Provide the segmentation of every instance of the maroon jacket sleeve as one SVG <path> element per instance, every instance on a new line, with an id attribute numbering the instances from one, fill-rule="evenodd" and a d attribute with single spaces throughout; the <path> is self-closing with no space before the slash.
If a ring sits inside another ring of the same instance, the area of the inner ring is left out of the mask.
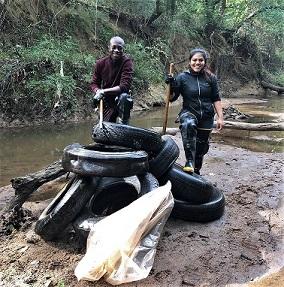
<path id="1" fill-rule="evenodd" d="M 122 68 L 120 81 L 119 86 L 121 90 L 122 93 L 130 91 L 129 90 L 132 82 L 133 74 L 133 63 L 132 59 L 128 58 L 127 58 Z"/>
<path id="2" fill-rule="evenodd" d="M 102 58 L 96 61 L 93 74 L 92 81 L 90 85 L 92 92 L 96 93 L 97 90 L 103 88 L 110 88 L 116 86 L 120 86 L 121 93 L 128 92 L 130 88 L 132 82 L 133 74 L 133 63 L 132 59 L 125 55 L 123 58 L 121 63 L 116 64 L 112 62 L 110 56 Z"/>
<path id="3" fill-rule="evenodd" d="M 97 60 L 95 64 L 92 80 L 90 87 L 91 87 L 92 92 L 96 93 L 97 90 L 101 88 L 102 80 L 102 76 L 101 72 L 102 68 L 101 69 L 102 62 L 101 60 Z"/>

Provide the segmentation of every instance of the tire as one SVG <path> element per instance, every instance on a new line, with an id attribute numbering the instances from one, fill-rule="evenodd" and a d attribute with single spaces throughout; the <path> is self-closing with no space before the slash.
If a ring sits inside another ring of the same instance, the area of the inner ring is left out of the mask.
<path id="1" fill-rule="evenodd" d="M 157 178 L 159 178 L 167 172 L 171 166 L 172 166 L 179 156 L 179 149 L 177 145 L 173 139 L 169 136 L 162 136 L 163 144 L 161 149 L 157 155 L 149 161 L 149 171 Z"/>
<path id="2" fill-rule="evenodd" d="M 127 125 L 118 124 L 107 122 L 103 122 L 103 126 L 101 129 L 99 125 L 94 126 L 92 133 L 92 137 L 95 142 L 106 144 L 112 144 L 132 148 L 136 150 L 143 150 L 147 152 L 151 152 L 158 153 L 161 148 L 162 144 L 162 139 L 159 133 L 151 130 L 147 129 L 140 128 Z"/>
<path id="3" fill-rule="evenodd" d="M 81 247 L 85 247 L 86 240 L 90 231 L 92 226 L 98 222 L 106 217 L 107 216 L 96 216 L 86 208 L 82 210 L 82 211 L 76 218 L 72 223 L 74 230 L 78 237 L 80 243 L 82 242 L 84 245 Z"/>
<path id="4" fill-rule="evenodd" d="M 64 170 L 85 176 L 96 175 L 94 176 L 115 177 L 126 177 L 147 172 L 149 167 L 148 162 L 148 154 L 144 151 L 119 151 L 115 151 L 112 146 L 111 152 L 109 147 L 100 145 L 99 150 L 96 150 L 96 146 L 89 147 L 85 147 L 77 143 L 68 146 L 63 150 L 62 165 Z"/>
<path id="5" fill-rule="evenodd" d="M 87 210 L 95 216 L 107 216 L 119 210 L 128 205 L 132 202 L 137 199 L 140 192 L 141 187 L 140 182 L 136 176 L 125 178 L 111 178 L 103 177 L 95 193 L 89 201 L 87 205 Z"/>
<path id="6" fill-rule="evenodd" d="M 203 223 L 212 221 L 218 219 L 223 215 L 225 208 L 225 198 L 222 192 L 215 187 L 208 202 L 201 204 L 197 205 L 184 201 L 176 199 L 173 210 L 171 214 L 172 217 L 192 222 L 198 222 Z"/>
<path id="7" fill-rule="evenodd" d="M 74 221 L 72 224 L 74 229 L 76 233 L 79 237 L 81 241 L 85 242 L 88 236 L 90 230 L 90 226 L 105 218 L 105 216 L 103 216 L 97 215 L 93 213 L 90 207 L 90 205 L 92 205 L 91 201 L 93 197 L 92 198 L 89 202 L 86 207 L 79 215 Z M 141 189 L 139 193 L 139 197 L 153 190 L 158 187 L 159 187 L 159 183 L 157 179 L 150 173 L 146 173 L 146 174 L 138 176 L 140 183 Z M 98 187 L 97 190 L 102 187 L 107 185 L 108 183 L 107 184 L 106 180 L 104 184 L 102 180 L 101 184 L 101 187 Z M 116 180 L 118 183 L 120 179 L 117 178 L 113 180 Z"/>
<path id="8" fill-rule="evenodd" d="M 115 145 L 104 144 L 98 143 L 92 143 L 90 144 L 82 147 L 88 150 L 92 150 L 106 152 L 131 152 L 135 150 L 127 147 L 126 147 Z M 74 145 L 78 145 L 76 142 Z"/>
<path id="9" fill-rule="evenodd" d="M 77 215 L 81 211 L 95 191 L 100 180 L 100 178 L 96 177 L 89 178 L 84 178 L 76 176 L 69 182 L 63 188 L 53 200 L 46 208 L 41 215 L 36 223 L 35 228 L 35 232 L 39 235 L 46 240 L 50 240 L 54 239 L 59 236 L 59 235 Z"/>
<path id="10" fill-rule="evenodd" d="M 160 181 L 160 184 L 163 185 L 166 181 L 170 180 L 172 184 L 172 192 L 175 199 L 183 200 L 190 202 L 194 204 L 198 204 L 207 202 L 211 196 L 214 189 L 214 186 L 209 182 L 199 175 L 195 174 L 189 174 L 183 171 L 181 166 L 175 163 Z"/>
<path id="11" fill-rule="evenodd" d="M 139 180 L 140 180 L 141 188 L 141 192 L 139 193 L 139 197 L 144 195 L 145 194 L 159 187 L 159 183 L 156 177 L 150 173 L 146 173 L 146 174 L 138 176 Z"/>

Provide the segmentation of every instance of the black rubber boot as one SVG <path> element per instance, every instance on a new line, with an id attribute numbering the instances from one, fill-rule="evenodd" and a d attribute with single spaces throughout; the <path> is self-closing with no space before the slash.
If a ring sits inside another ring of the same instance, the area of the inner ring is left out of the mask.
<path id="1" fill-rule="evenodd" d="M 197 135 L 196 146 L 195 165 L 194 164 L 195 169 L 194 172 L 198 174 L 200 174 L 200 170 L 202 167 L 204 155 L 208 152 L 209 148 L 209 138 L 211 131 L 203 130 L 198 130 Z"/>
<path id="2" fill-rule="evenodd" d="M 188 113 L 180 115 L 180 123 L 181 123 L 180 127 L 183 143 L 183 144 L 186 160 L 185 167 L 184 165 L 183 171 L 190 173 L 194 172 L 195 157 L 196 151 L 196 137 L 197 133 L 196 124 L 196 118 L 192 117 L 192 115 Z"/>
<path id="3" fill-rule="evenodd" d="M 203 160 L 203 156 L 197 155 L 196 153 L 195 163 L 194 172 L 199 175 L 200 175 L 200 170 L 202 167 Z"/>
<path id="4" fill-rule="evenodd" d="M 125 124 L 123 125 L 128 125 L 130 117 L 130 112 L 133 107 L 133 101 L 130 95 L 126 93 L 124 93 L 120 95 L 117 102 L 118 114 L 118 123 Z"/>
<path id="5" fill-rule="evenodd" d="M 193 173 L 195 169 L 194 170 L 193 161 L 189 160 L 187 160 L 183 168 L 183 171 L 189 173 Z"/>
<path id="6" fill-rule="evenodd" d="M 184 146 L 184 148 L 186 160 L 185 166 L 183 167 L 183 171 L 190 173 L 192 173 L 194 172 L 194 168 L 196 149 L 196 141 L 194 140 L 190 140 L 192 141 L 185 141 L 183 142 Z"/>

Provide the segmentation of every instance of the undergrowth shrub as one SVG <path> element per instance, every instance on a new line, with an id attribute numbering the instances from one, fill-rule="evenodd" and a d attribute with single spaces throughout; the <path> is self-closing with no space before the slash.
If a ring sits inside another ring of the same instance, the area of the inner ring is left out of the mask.
<path id="1" fill-rule="evenodd" d="M 75 112 L 78 105 L 78 94 L 88 97 L 88 87 L 93 65 L 96 59 L 96 55 L 80 51 L 79 44 L 69 36 L 64 39 L 59 39 L 47 36 L 44 36 L 32 46 L 28 47 L 19 46 L 14 50 L 10 56 L 14 59 L 9 61 L 6 60 L 0 69 L 1 81 L 1 92 L 2 100 L 0 106 L 1 112 L 5 115 L 10 115 L 12 121 L 17 114 L 21 114 L 25 118 L 39 118 L 52 116 L 56 102 L 60 104 L 60 116 L 64 118 L 68 117 Z M 4 53 L 0 53 L 3 57 Z"/>
<path id="2" fill-rule="evenodd" d="M 151 82 L 152 83 L 157 83 L 161 81 L 161 76 L 163 68 L 159 58 L 159 51 L 154 49 L 153 47 L 148 47 L 144 45 L 140 42 L 133 42 L 135 43 L 130 43 L 126 45 L 126 53 L 128 53 L 134 61 L 134 71 L 133 86 L 134 94 L 139 93 L 148 89 Z"/>

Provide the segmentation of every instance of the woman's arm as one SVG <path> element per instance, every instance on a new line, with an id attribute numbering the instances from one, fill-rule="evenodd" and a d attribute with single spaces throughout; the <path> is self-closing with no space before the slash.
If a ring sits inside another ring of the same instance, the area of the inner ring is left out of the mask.
<path id="1" fill-rule="evenodd" d="M 170 99 L 169 97 L 170 102 L 173 102 L 177 100 L 180 95 L 180 77 L 178 74 L 177 78 L 172 78 L 172 81 L 169 82 L 170 94 Z"/>
<path id="2" fill-rule="evenodd" d="M 217 101 L 216 102 L 215 100 L 214 105 L 217 115 L 217 124 L 216 126 L 217 130 L 221 130 L 223 128 L 224 124 L 223 115 L 223 111 L 222 107 L 221 100 Z"/>

